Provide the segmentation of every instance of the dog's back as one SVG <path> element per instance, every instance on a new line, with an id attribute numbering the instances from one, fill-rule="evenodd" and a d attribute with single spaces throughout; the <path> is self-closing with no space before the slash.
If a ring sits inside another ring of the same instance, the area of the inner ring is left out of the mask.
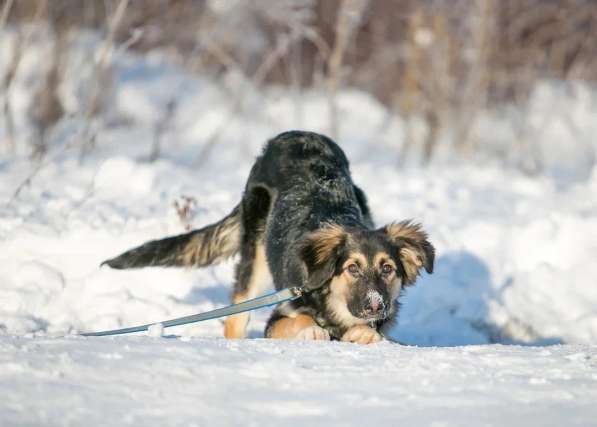
<path id="1" fill-rule="evenodd" d="M 220 262 L 240 252 L 242 236 L 254 228 L 267 232 L 271 242 L 268 251 L 269 257 L 280 262 L 287 242 L 297 241 L 305 231 L 315 229 L 333 213 L 337 213 L 338 219 L 344 218 L 347 224 L 356 221 L 362 222 L 369 227 L 373 226 L 364 193 L 351 181 L 348 160 L 340 147 L 329 138 L 312 132 L 292 131 L 283 133 L 268 141 L 261 156 L 256 160 L 248 179 L 243 200 L 222 220 L 191 232 L 147 242 L 101 263 L 113 268 L 122 269 L 139 268 L 151 266 L 174 267 L 201 267 Z M 266 226 L 266 218 L 270 213 L 270 209 L 275 209 L 274 221 Z"/>
<path id="2" fill-rule="evenodd" d="M 330 222 L 350 227 L 357 226 L 366 227 L 372 225 L 364 194 L 353 183 L 350 174 L 348 161 L 344 153 L 338 145 L 325 136 L 309 132 L 290 131 L 279 135 L 267 143 L 262 154 L 257 160 L 249 176 L 244 201 L 249 200 L 252 205 L 256 204 L 254 199 L 256 193 L 262 195 L 261 205 L 270 205 L 262 212 L 269 218 L 262 218 L 260 222 L 263 228 L 266 252 L 276 287 L 285 287 L 300 284 L 302 273 L 302 266 L 297 263 L 297 247 L 304 236 Z M 290 278 L 296 280 L 295 284 L 284 283 Z M 246 205 L 244 211 L 256 211 Z M 270 197 L 266 202 L 262 197 Z"/>

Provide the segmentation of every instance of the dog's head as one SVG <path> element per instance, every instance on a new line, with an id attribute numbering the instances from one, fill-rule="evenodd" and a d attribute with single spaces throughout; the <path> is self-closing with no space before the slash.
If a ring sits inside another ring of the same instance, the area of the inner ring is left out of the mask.
<path id="1" fill-rule="evenodd" d="M 301 244 L 301 256 L 307 271 L 307 288 L 314 289 L 329 285 L 327 303 L 339 322 L 347 325 L 385 319 L 395 313 L 395 303 L 403 286 L 413 285 L 422 267 L 429 273 L 433 272 L 434 249 L 420 225 L 407 221 L 388 225 L 377 230 L 352 229 L 330 224 L 310 234 Z"/>

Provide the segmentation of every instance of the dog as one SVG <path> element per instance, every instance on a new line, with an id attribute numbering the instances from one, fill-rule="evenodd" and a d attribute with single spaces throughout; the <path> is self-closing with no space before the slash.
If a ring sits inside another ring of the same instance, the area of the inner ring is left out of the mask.
<path id="1" fill-rule="evenodd" d="M 148 242 L 102 263 L 117 269 L 137 268 L 149 266 L 205 266 L 219 262 L 240 253 L 236 271 L 232 302 L 239 303 L 259 296 L 273 284 L 277 290 L 297 285 L 307 290 L 300 299 L 280 304 L 274 309 L 265 329 L 267 338 L 314 340 L 338 340 L 366 344 L 381 341 L 381 328 L 396 320 L 399 305 L 398 301 L 402 288 L 413 285 L 422 268 L 432 274 L 435 255 L 435 250 L 422 226 L 411 221 L 393 223 L 375 229 L 364 191 L 353 183 L 349 169 L 349 163 L 342 149 L 328 137 L 316 133 L 301 131 L 288 131 L 268 141 L 252 168 L 240 203 L 223 219 L 206 227 L 176 236 Z M 250 314 L 244 313 L 226 318 L 224 336 L 232 339 L 245 337 Z"/>

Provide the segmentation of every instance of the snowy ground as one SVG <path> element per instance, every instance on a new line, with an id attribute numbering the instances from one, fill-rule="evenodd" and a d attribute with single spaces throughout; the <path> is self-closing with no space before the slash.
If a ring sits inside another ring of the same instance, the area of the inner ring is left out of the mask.
<path id="1" fill-rule="evenodd" d="M 419 348 L 383 343 L 366 347 L 342 343 L 275 342 L 268 340 L 227 341 L 223 339 L 158 339 L 138 337 L 133 338 L 99 339 L 68 338 L 60 339 L 3 338 L 0 342 L 0 382 L 2 425 L 123 425 L 164 426 L 247 425 L 251 426 L 308 425 L 345 425 L 470 426 L 474 425 L 545 426 L 593 426 L 597 412 L 597 347 L 567 345 L 541 348 L 496 345 L 449 348 Z"/>
<path id="2" fill-rule="evenodd" d="M 326 98 L 313 92 L 297 101 L 286 93 L 245 93 L 248 102 L 242 114 L 231 112 L 230 92 L 155 60 L 119 55 L 118 60 L 112 119 L 99 124 L 97 148 L 80 164 L 76 115 L 62 123 L 53 136 L 53 147 L 46 162 L 15 198 L 14 191 L 32 172 L 24 151 L 0 158 L 0 425 L 133 425 L 278 424 L 317 424 L 454 425 L 591 425 L 597 417 L 597 263 L 597 169 L 589 170 L 588 178 L 563 185 L 548 178 L 529 177 L 491 165 L 437 165 L 425 170 L 397 167 L 396 142 L 404 135 L 399 119 L 388 119 L 384 109 L 363 93 L 346 91 L 339 98 L 342 119 L 339 140 L 351 160 L 354 180 L 367 192 L 377 224 L 413 217 L 423 223 L 438 251 L 435 274 L 423 276 L 404 298 L 399 324 L 386 333 L 411 347 L 387 343 L 366 347 L 337 343 L 284 343 L 258 339 L 224 342 L 219 320 L 167 330 L 174 338 L 85 339 L 72 335 L 78 331 L 104 329 L 163 320 L 227 305 L 233 262 L 201 270 L 151 269 L 121 272 L 97 268 L 101 261 L 144 241 L 184 231 L 172 203 L 185 195 L 198 201 L 191 223 L 195 228 L 221 218 L 237 203 L 249 169 L 263 142 L 281 131 L 296 128 L 326 132 Z M 153 130 L 163 108 L 174 97 L 179 107 L 165 136 L 164 153 L 155 163 L 148 162 Z M 14 93 L 20 131 L 28 131 L 24 113 L 32 76 L 21 76 Z M 267 309 L 254 314 L 249 336 L 261 338 Z M 199 153 L 216 132 L 220 137 L 206 161 Z M 76 101 L 76 88 L 64 87 L 65 100 Z M 35 62 L 25 57 L 24 75 L 35 70 Z"/>

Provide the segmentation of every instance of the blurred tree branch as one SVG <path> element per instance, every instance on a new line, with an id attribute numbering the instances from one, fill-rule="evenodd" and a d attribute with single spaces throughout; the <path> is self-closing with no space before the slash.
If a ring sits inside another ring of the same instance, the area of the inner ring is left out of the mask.
<path id="1" fill-rule="evenodd" d="M 361 88 L 377 98 L 405 122 L 406 140 L 395 143 L 402 159 L 415 153 L 425 162 L 431 161 L 440 146 L 448 143 L 463 156 L 472 156 L 484 144 L 474 127 L 483 111 L 515 104 L 523 108 L 537 83 L 547 79 L 597 81 L 597 3 L 593 0 L 375 0 L 296 0 L 229 2 L 186 0 L 143 0 L 143 7 L 131 7 L 129 0 L 109 0 L 90 2 L 71 0 L 53 0 L 47 3 L 48 14 L 59 26 L 67 29 L 90 28 L 103 32 L 104 36 L 95 58 L 95 70 L 81 114 L 88 124 L 88 131 L 81 144 L 81 158 L 93 148 L 95 137 L 92 122 L 105 113 L 107 87 L 111 85 L 111 61 L 116 46 L 128 47 L 142 54 L 154 50 L 189 69 L 217 79 L 223 76 L 239 76 L 238 87 L 221 87 L 230 104 L 230 117 L 247 113 L 244 100 L 250 89 L 275 84 L 290 86 L 295 100 L 296 116 L 301 117 L 300 92 L 305 87 L 324 89 L 328 95 L 330 134 L 337 136 L 341 117 L 337 104 L 337 91 L 346 86 Z M 10 26 L 18 36 L 10 65 L 2 77 L 5 146 L 14 148 L 15 132 L 10 101 L 10 89 L 27 41 L 23 25 L 42 20 L 38 10 L 45 0 L 0 0 L 0 28 Z M 218 142 L 225 127 L 225 123 L 208 136 L 198 157 L 199 163 Z M 521 118 L 516 126 L 520 127 L 520 140 L 524 142 L 526 121 Z M 63 77 L 48 74 L 46 87 Z M 56 115 L 49 114 L 50 126 Z"/>

